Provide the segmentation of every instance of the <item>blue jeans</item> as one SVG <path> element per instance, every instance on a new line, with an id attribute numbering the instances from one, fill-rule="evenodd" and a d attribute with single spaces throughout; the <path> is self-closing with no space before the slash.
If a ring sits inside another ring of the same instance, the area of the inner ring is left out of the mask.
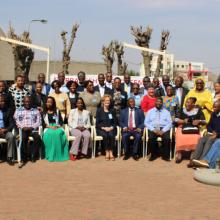
<path id="1" fill-rule="evenodd" d="M 210 169 L 211 168 L 215 168 L 215 166 L 217 158 L 220 158 L 220 138 L 216 139 L 216 140 L 209 151 L 203 159 L 207 161 L 208 161 Z"/>

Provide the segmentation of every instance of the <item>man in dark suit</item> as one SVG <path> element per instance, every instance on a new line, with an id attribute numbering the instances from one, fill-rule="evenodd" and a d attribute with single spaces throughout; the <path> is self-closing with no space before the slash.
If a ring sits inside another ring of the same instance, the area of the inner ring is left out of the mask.
<path id="1" fill-rule="evenodd" d="M 10 108 L 6 107 L 6 101 L 4 96 L 0 95 L 0 138 L 5 138 L 7 141 L 7 163 L 10 165 L 14 165 L 13 158 L 13 152 L 15 149 L 15 138 L 13 134 L 12 133 L 12 129 L 14 128 L 15 124 L 13 119 L 12 110 L 11 112 Z"/>
<path id="2" fill-rule="evenodd" d="M 124 147 L 125 155 L 123 159 L 124 160 L 125 160 L 129 159 L 130 139 L 131 136 L 134 136 L 134 140 L 132 152 L 133 159 L 137 161 L 139 157 L 138 156 L 138 147 L 139 147 L 144 127 L 144 114 L 142 110 L 135 107 L 135 101 L 133 98 L 129 98 L 128 101 L 128 106 L 127 108 L 122 110 L 120 114 L 120 119 L 119 123 L 121 128 L 122 128 L 122 143 Z"/>
<path id="3" fill-rule="evenodd" d="M 183 108 L 183 105 L 185 97 L 189 91 L 187 88 L 185 88 L 182 86 L 184 81 L 183 78 L 184 77 L 178 76 L 177 76 L 175 80 L 175 84 L 174 91 L 175 94 L 178 99 L 180 108 Z"/>
<path id="4" fill-rule="evenodd" d="M 36 84 L 39 83 L 41 83 L 43 88 L 42 89 L 42 93 L 47 96 L 48 96 L 51 88 L 50 84 L 46 83 L 45 82 L 45 74 L 43 73 L 39 73 L 38 75 L 38 79 L 37 83 L 33 85 L 32 88 L 32 92 L 33 94 L 36 90 Z"/>
<path id="5" fill-rule="evenodd" d="M 121 84 L 121 87 L 123 91 L 127 92 L 128 97 L 130 97 L 130 93 L 132 92 L 132 88 L 133 84 L 131 81 L 130 76 L 128 73 L 125 73 L 124 76 L 124 83 Z"/>
<path id="6" fill-rule="evenodd" d="M 100 94 L 102 98 L 105 94 L 107 94 L 112 96 L 112 90 L 105 85 L 105 75 L 103 73 L 99 73 L 101 74 L 98 74 L 98 80 L 99 84 L 94 87 L 94 91 L 98 91 Z"/>

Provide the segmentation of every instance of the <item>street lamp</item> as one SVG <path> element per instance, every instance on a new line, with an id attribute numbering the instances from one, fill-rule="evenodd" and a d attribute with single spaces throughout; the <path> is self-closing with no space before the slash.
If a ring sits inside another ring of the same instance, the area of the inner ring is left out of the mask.
<path id="1" fill-rule="evenodd" d="M 47 22 L 47 20 L 43 19 L 33 19 L 35 20 L 31 20 L 29 23 L 28 28 L 28 33 L 30 33 L 30 27 L 31 23 L 36 22 L 41 22 L 42 24 L 46 24 Z"/>

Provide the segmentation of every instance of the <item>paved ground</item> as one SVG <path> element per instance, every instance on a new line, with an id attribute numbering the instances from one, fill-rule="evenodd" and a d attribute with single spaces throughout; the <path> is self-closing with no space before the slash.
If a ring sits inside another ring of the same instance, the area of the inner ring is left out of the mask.
<path id="1" fill-rule="evenodd" d="M 39 161 L 35 164 L 28 164 L 20 170 L 16 167 L 10 167 L 4 163 L 0 163 L 0 219 L 15 220 L 55 219 L 94 220 L 110 220 L 114 219 L 125 220 L 155 220 L 189 219 L 192 220 L 216 220 L 220 219 L 220 188 L 201 184 L 193 180 L 192 176 L 194 171 L 186 168 L 186 161 L 177 166 L 174 162 L 164 162 L 159 159 L 153 162 L 142 159 L 136 162 L 131 159 L 127 161 L 119 160 L 114 162 L 110 161 L 105 161 L 103 156 L 93 160 L 82 160 L 74 162 L 70 161 L 61 163 L 50 163 L 46 161 Z"/>

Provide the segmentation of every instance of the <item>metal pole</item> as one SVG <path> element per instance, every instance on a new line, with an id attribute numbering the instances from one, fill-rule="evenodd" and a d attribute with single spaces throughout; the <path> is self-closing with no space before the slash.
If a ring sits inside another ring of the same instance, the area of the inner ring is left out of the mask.
<path id="1" fill-rule="evenodd" d="M 50 50 L 48 47 L 47 58 L 47 65 L 46 78 L 46 82 L 49 83 L 49 69 L 50 55 Z"/>

